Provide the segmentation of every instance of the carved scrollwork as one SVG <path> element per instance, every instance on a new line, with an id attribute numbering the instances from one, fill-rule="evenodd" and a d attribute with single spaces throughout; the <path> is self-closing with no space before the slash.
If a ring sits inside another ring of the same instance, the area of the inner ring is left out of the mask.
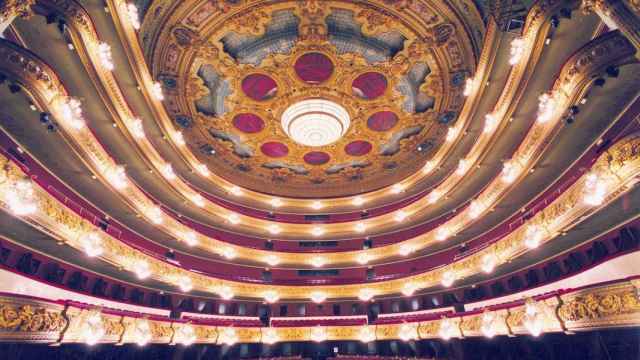
<path id="1" fill-rule="evenodd" d="M 50 311 L 44 308 L 34 307 L 30 305 L 15 306 L 7 304 L 0 304 L 0 329 L 4 331 L 23 332 L 55 332 L 60 331 L 66 326 L 67 322 L 60 312 L 56 312 Z"/>
<path id="2" fill-rule="evenodd" d="M 632 290 L 618 291 L 603 294 L 595 293 L 587 294 L 583 296 L 579 296 L 562 305 L 558 311 L 559 317 L 564 321 L 584 321 L 604 318 L 612 316 L 628 314 L 640 312 L 640 300 L 633 289 Z"/>

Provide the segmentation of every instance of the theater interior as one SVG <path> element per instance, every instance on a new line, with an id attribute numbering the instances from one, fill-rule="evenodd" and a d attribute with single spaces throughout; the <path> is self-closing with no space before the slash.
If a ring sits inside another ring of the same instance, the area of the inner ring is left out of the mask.
<path id="1" fill-rule="evenodd" d="M 640 360 L 640 0 L 0 0 L 0 359 L 125 359 L 554 360 Z"/>

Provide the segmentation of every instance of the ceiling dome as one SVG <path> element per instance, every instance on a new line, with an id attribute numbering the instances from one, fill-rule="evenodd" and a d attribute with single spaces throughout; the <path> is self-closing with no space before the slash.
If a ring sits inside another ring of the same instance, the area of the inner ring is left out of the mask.
<path id="1" fill-rule="evenodd" d="M 177 84 L 174 91 L 166 91 L 172 105 L 166 108 L 180 125 L 187 149 L 202 163 L 225 180 L 251 190 L 290 198 L 325 197 L 344 197 L 382 189 L 419 172 L 444 143 L 447 128 L 454 123 L 461 108 L 464 80 L 475 68 L 476 55 L 470 45 L 477 40 L 466 31 L 459 30 L 463 20 L 446 5 L 425 3 L 418 8 L 406 12 L 399 1 L 373 1 L 366 4 L 343 0 L 322 2 L 310 1 L 251 2 L 251 6 L 227 0 L 222 7 L 202 7 L 197 18 L 189 17 L 180 25 L 150 30 L 165 33 L 155 49 L 166 51 L 153 66 L 166 84 Z M 322 161 L 309 161 L 309 152 L 322 153 Z M 413 15 L 414 11 L 422 17 L 418 22 Z"/>

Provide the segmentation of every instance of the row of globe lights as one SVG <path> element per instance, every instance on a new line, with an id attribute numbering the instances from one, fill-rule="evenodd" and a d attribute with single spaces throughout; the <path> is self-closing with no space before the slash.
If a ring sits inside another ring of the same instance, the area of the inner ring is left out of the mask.
<path id="1" fill-rule="evenodd" d="M 29 215 L 37 210 L 37 204 L 34 200 L 35 196 L 33 186 L 29 180 L 20 180 L 14 186 L 15 190 L 6 192 L 5 200 L 13 213 L 19 216 Z M 606 185 L 598 179 L 597 174 L 589 173 L 584 183 L 583 198 L 588 205 L 595 206 L 602 204 L 606 195 Z M 92 231 L 81 235 L 79 241 L 86 254 L 91 257 L 100 256 L 104 250 L 99 232 Z M 534 249 L 539 246 L 545 235 L 545 231 L 541 226 L 529 224 L 525 229 L 523 242 L 527 248 Z M 488 273 L 493 271 L 498 259 L 494 254 L 488 253 L 481 259 L 481 267 L 483 271 Z M 140 260 L 134 264 L 133 269 L 141 280 L 151 275 L 148 263 L 144 260 Z M 442 286 L 450 287 L 456 279 L 455 271 L 447 270 L 442 275 Z M 182 291 L 189 292 L 193 287 L 190 276 L 183 276 L 178 284 Z M 370 301 L 376 294 L 372 290 L 364 288 L 360 291 L 359 298 L 364 301 Z M 407 283 L 402 290 L 403 294 L 410 296 L 419 286 L 413 283 Z M 271 291 L 264 294 L 265 300 L 271 303 L 276 302 L 280 299 L 276 291 Z M 326 294 L 321 292 L 315 292 L 311 298 L 314 302 L 323 302 L 326 298 Z M 322 257 L 315 257 L 311 260 L 313 267 L 322 267 L 326 260 Z M 267 261 L 271 264 L 277 264 L 278 258 L 272 258 Z M 232 258 L 233 254 L 225 251 L 225 257 Z M 223 292 L 230 298 L 230 288 Z M 365 264 L 368 260 L 360 261 Z"/>
<path id="2" fill-rule="evenodd" d="M 81 337 L 85 343 L 91 346 L 100 342 L 106 333 L 100 309 L 93 309 L 86 312 L 81 327 Z M 544 303 L 538 302 L 532 298 L 528 298 L 524 305 L 524 312 L 523 325 L 530 335 L 537 337 L 542 334 L 544 327 Z M 132 336 L 139 346 L 144 346 L 152 340 L 152 333 L 150 323 L 146 316 L 135 320 Z M 498 312 L 486 309 L 481 316 L 480 330 L 486 338 L 493 338 L 497 333 Z M 444 316 L 440 320 L 438 334 L 441 339 L 446 341 L 460 334 L 460 329 L 454 318 Z M 176 329 L 174 342 L 187 346 L 192 344 L 198 339 L 195 330 L 190 323 L 184 323 Z M 416 340 L 420 338 L 417 323 L 404 323 L 399 326 L 397 335 L 399 339 L 405 342 Z M 225 327 L 219 333 L 218 343 L 231 346 L 239 341 L 239 337 L 235 329 L 231 327 Z M 363 325 L 358 334 L 359 340 L 364 343 L 369 343 L 377 339 L 375 326 Z M 261 329 L 261 342 L 267 344 L 274 344 L 280 341 L 277 330 L 271 327 Z M 312 341 L 320 343 L 328 339 L 327 327 L 318 325 L 310 328 L 310 337 Z"/>
<path id="3" fill-rule="evenodd" d="M 11 211 L 18 216 L 28 216 L 37 211 L 38 207 L 34 189 L 30 180 L 23 179 L 14 183 L 12 191 L 5 192 L 4 199 Z M 604 202 L 607 191 L 606 185 L 598 175 L 592 172 L 586 175 L 582 192 L 583 200 L 587 205 L 594 206 L 600 205 Z M 79 243 L 86 254 L 91 257 L 101 256 L 104 251 L 101 236 L 97 231 L 90 231 L 79 236 Z M 545 230 L 540 225 L 528 224 L 524 230 L 523 242 L 526 247 L 532 249 L 537 248 L 545 237 Z M 138 260 L 131 268 L 141 280 L 148 277 L 152 274 L 149 264 L 144 260 Z M 481 267 L 484 272 L 488 273 L 492 272 L 498 261 L 496 254 L 486 253 L 481 260 Z M 457 278 L 456 273 L 452 270 L 445 270 L 442 275 L 442 285 L 449 288 Z M 177 284 L 183 292 L 189 292 L 193 287 L 190 276 L 182 276 Z M 363 301 L 369 301 L 376 295 L 374 291 L 367 288 L 362 288 L 357 298 Z M 410 296 L 420 287 L 416 283 L 406 283 L 401 291 L 405 296 Z M 276 290 L 264 292 L 263 296 L 267 302 L 271 303 L 279 301 L 279 296 Z M 310 295 L 313 302 L 323 302 L 327 297 L 326 293 L 318 291 Z M 323 257 L 317 256 L 310 261 L 314 267 L 321 267 L 327 262 Z M 222 291 L 218 291 L 219 295 L 228 299 L 233 297 L 231 287 L 227 287 Z M 233 249 L 227 248 L 223 252 L 227 258 L 234 258 Z M 266 261 L 273 266 L 279 262 L 278 257 L 271 257 Z M 405 248 L 404 253 L 408 254 L 412 249 Z M 368 263 L 368 259 L 358 261 L 364 263 Z M 441 234 L 439 238 L 445 238 L 445 234 Z"/>

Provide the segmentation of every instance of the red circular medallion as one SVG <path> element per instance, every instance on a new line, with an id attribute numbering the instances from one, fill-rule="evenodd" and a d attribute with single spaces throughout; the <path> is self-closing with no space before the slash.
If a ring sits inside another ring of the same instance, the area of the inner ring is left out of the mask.
<path id="1" fill-rule="evenodd" d="M 365 155 L 370 152 L 372 148 L 372 144 L 366 141 L 360 140 L 356 141 L 354 141 L 350 143 L 345 146 L 345 151 L 348 155 L 355 156 L 361 156 Z"/>
<path id="2" fill-rule="evenodd" d="M 267 156 L 271 157 L 276 158 L 282 157 L 288 155 L 289 151 L 288 146 L 280 142 L 271 141 L 273 142 L 268 142 L 264 143 L 261 147 L 261 151 Z"/>
<path id="3" fill-rule="evenodd" d="M 381 111 L 371 115 L 367 121 L 367 124 L 370 129 L 376 131 L 387 131 L 394 127 L 398 121 L 398 116 L 394 112 L 388 111 Z"/>
<path id="4" fill-rule="evenodd" d="M 324 152 L 319 152 L 315 151 L 313 152 L 309 152 L 305 154 L 303 158 L 306 163 L 313 165 L 321 165 L 327 163 L 330 159 L 330 155 Z"/>
<path id="5" fill-rule="evenodd" d="M 244 78 L 241 85 L 243 92 L 249 97 L 257 101 L 267 100 L 271 98 L 276 95 L 277 89 L 277 85 L 275 81 L 267 75 L 261 74 L 251 74 Z"/>
<path id="6" fill-rule="evenodd" d="M 322 83 L 330 78 L 334 70 L 334 66 L 330 59 L 324 54 L 314 52 L 305 54 L 298 58 L 294 66 L 294 69 L 299 78 L 307 83 L 314 84 Z"/>
<path id="7" fill-rule="evenodd" d="M 264 121 L 258 116 L 254 114 L 248 113 L 241 113 L 236 115 L 233 119 L 233 125 L 239 130 L 246 133 L 257 133 L 261 131 L 264 127 Z"/>
<path id="8" fill-rule="evenodd" d="M 386 77 L 382 74 L 377 72 L 368 72 L 358 76 L 352 83 L 352 87 L 354 94 L 364 99 L 371 100 L 383 95 L 387 87 L 387 81 Z"/>

